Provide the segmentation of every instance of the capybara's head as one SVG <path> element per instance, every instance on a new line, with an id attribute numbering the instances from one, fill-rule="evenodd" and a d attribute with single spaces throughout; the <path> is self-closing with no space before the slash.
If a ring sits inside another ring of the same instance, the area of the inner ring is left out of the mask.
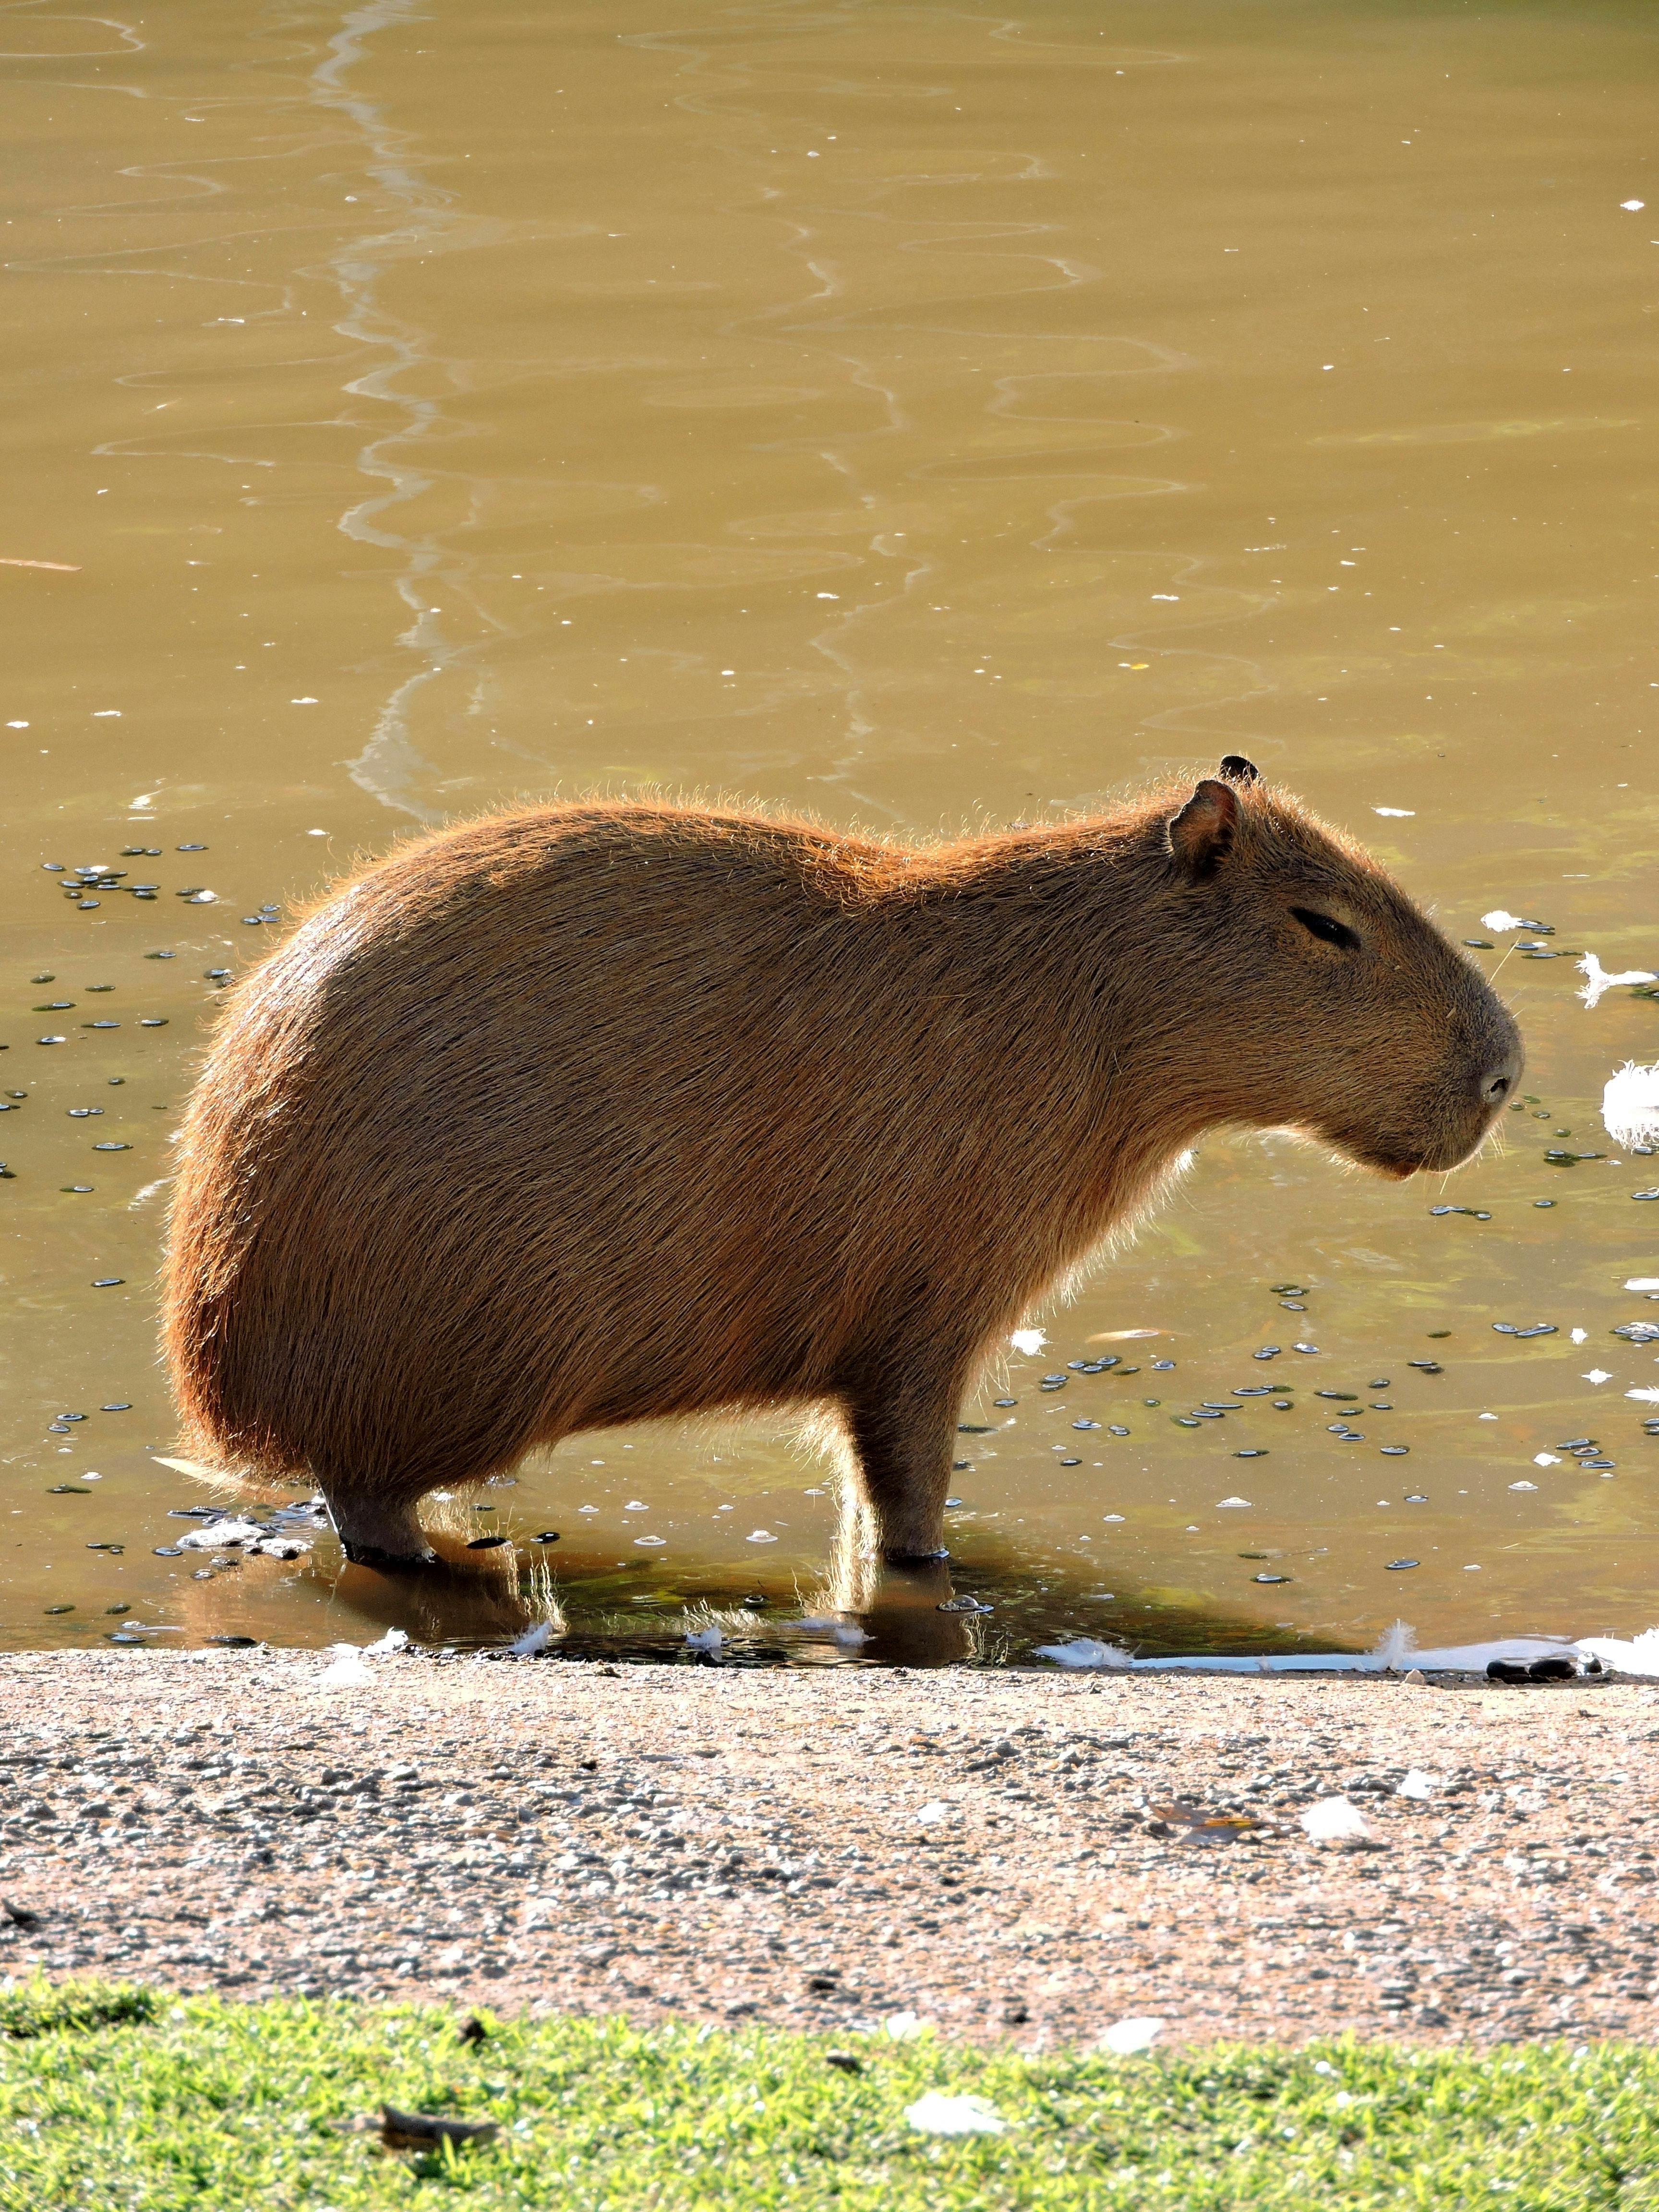
<path id="1" fill-rule="evenodd" d="M 1248 760 L 1228 755 L 1218 778 L 1203 780 L 1166 824 L 1173 923 L 1200 938 L 1212 985 L 1202 996 L 1227 1026 L 1218 1040 L 1221 1086 L 1237 1097 L 1240 1119 L 1298 1128 L 1377 1171 L 1395 1176 L 1453 1168 L 1474 1153 L 1517 1087 L 1524 1059 L 1516 1025 L 1482 976 L 1358 845 L 1320 823 L 1292 798 L 1268 788 Z"/>

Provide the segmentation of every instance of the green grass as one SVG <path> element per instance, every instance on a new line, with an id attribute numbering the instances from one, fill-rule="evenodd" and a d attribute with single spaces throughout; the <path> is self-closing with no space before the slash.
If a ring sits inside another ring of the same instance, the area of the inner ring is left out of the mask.
<path id="1" fill-rule="evenodd" d="M 825 2063 L 825 2040 L 759 2028 L 710 2033 L 566 2019 L 499 2025 L 481 2047 L 462 2047 L 448 2010 L 292 2001 L 247 2005 L 80 1986 L 0 1996 L 0 2208 L 17 2212 L 361 2212 L 380 2207 L 571 2208 L 571 2212 L 881 2212 L 1122 2211 L 1342 2212 L 1358 2207 L 1523 2208 L 1525 2212 L 1659 2206 L 1659 2052 L 1631 2045 L 1414 2052 L 1343 2042 L 1295 2051 L 1231 2046 L 1128 2059 L 842 2038 L 865 2062 L 850 2077 Z M 349 2123 L 380 2102 L 502 2124 L 495 2144 L 443 2156 L 392 2155 Z M 928 2088 L 986 2098 L 1008 2124 L 1003 2136 L 942 2139 L 917 2133 L 904 2109 Z"/>

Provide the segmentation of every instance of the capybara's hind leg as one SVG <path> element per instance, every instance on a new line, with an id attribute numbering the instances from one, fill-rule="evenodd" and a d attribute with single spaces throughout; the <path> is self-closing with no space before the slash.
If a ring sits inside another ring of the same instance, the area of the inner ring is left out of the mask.
<path id="1" fill-rule="evenodd" d="M 893 1562 L 943 1557 L 944 1504 L 948 1488 L 959 1387 L 954 1374 L 948 1380 L 908 1376 L 882 1389 L 862 1385 L 847 1399 L 847 1416 L 872 1550 Z"/>
<path id="2" fill-rule="evenodd" d="M 383 1568 L 423 1566 L 433 1563 L 436 1556 L 425 1540 L 414 1502 L 367 1495 L 348 1485 L 332 1483 L 325 1477 L 319 1480 L 347 1559 L 356 1564 Z"/>

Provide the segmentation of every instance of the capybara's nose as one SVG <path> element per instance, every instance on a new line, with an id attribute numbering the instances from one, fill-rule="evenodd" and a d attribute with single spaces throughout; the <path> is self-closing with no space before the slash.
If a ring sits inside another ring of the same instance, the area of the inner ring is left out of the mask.
<path id="1" fill-rule="evenodd" d="M 1490 1069 L 1481 1080 L 1481 1095 L 1484 1103 L 1491 1109 L 1502 1103 L 1518 1083 L 1522 1069 L 1522 1054 L 1517 1048 L 1511 1050 L 1499 1063 Z"/>

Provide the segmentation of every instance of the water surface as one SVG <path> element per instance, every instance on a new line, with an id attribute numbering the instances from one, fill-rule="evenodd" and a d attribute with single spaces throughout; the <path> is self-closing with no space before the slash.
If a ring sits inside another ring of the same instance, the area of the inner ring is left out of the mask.
<path id="1" fill-rule="evenodd" d="M 1166 1649 L 1366 1644 L 1400 1613 L 1437 1642 L 1516 1629 L 1633 1632 L 1649 1626 L 1659 1439 L 1643 1433 L 1659 1349 L 1612 1333 L 1659 1310 L 1626 1281 L 1659 1274 L 1659 1160 L 1619 1152 L 1596 1116 L 1609 1072 L 1659 1056 L 1659 1000 L 1624 986 L 1586 1006 L 1572 955 L 1656 969 L 1652 329 L 1659 291 L 1653 15 L 1638 6 L 1126 5 L 994 10 L 866 4 L 499 8 L 488 0 L 380 0 L 351 9 L 189 3 L 139 20 L 32 7 L 5 18 L 11 146 L 6 316 L 0 1042 L 6 1550 L 0 1640 L 33 1646 L 135 1632 L 325 1642 L 399 1622 L 429 1638 L 502 1637 L 557 1587 L 580 1641 L 761 1595 L 774 1623 L 821 1587 L 835 1501 L 786 1437 L 651 1431 L 579 1438 L 452 1520 L 516 1537 L 421 1596 L 339 1566 L 334 1547 L 217 1570 L 168 1547 L 202 1494 L 164 1467 L 173 1421 L 154 1352 L 154 1279 L 169 1145 L 220 988 L 335 874 L 415 830 L 508 801 L 586 792 L 726 792 L 907 835 L 1084 810 L 1240 750 L 1360 836 L 1494 972 L 1527 1031 L 1529 1100 L 1501 1148 L 1452 1181 L 1385 1186 L 1271 1135 L 1209 1142 L 1176 1201 L 963 1418 L 951 1588 L 995 1607 L 966 1621 L 907 1585 L 851 1644 L 757 1628 L 756 1654 L 1018 1656 L 1067 1627 Z M 77 896 L 44 863 L 124 875 Z M 1553 934 L 1483 927 L 1499 907 Z"/>

